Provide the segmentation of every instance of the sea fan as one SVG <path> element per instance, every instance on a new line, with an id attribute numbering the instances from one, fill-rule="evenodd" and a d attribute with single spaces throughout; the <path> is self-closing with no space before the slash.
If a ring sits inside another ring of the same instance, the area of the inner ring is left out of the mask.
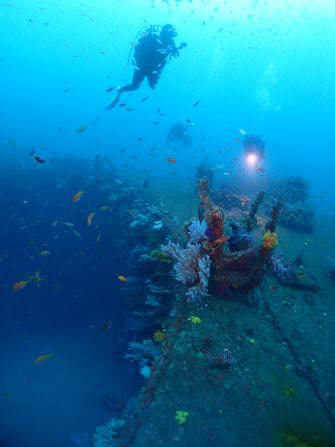
<path id="1" fill-rule="evenodd" d="M 202 299 L 208 296 L 208 282 L 210 274 L 210 269 L 211 261 L 209 256 L 206 255 L 198 259 L 200 260 L 198 262 L 199 271 L 198 269 L 199 282 L 196 286 L 190 287 L 186 293 L 188 303 L 201 303 Z"/>
<path id="2" fill-rule="evenodd" d="M 207 224 L 205 220 L 201 222 L 197 219 L 194 218 L 188 228 L 188 233 L 190 242 L 194 244 L 196 244 L 208 238 L 206 234 L 207 228 Z"/>
<path id="3" fill-rule="evenodd" d="M 200 257 L 200 245 L 188 243 L 186 249 L 181 249 L 179 245 L 170 241 L 166 246 L 161 246 L 162 250 L 174 259 L 174 264 L 175 278 L 179 281 L 185 284 L 192 284 L 197 282 L 198 278 L 198 261 Z"/>
<path id="4" fill-rule="evenodd" d="M 180 248 L 179 244 L 175 244 L 170 241 L 167 246 L 162 246 L 162 250 L 174 259 L 174 264 L 175 278 L 179 281 L 190 286 L 186 294 L 187 298 L 189 302 L 200 302 L 202 298 L 208 295 L 208 281 L 210 273 L 210 267 L 211 261 L 209 255 L 202 255 L 200 244 L 193 244 L 189 241 L 185 249 Z"/>
<path id="5" fill-rule="evenodd" d="M 96 427 L 96 432 L 94 435 L 94 447 L 111 447 L 115 446 L 115 447 L 120 445 L 120 441 L 118 437 L 118 433 L 124 428 L 125 424 L 125 420 L 119 419 L 111 418 L 105 425 Z"/>
<path id="6" fill-rule="evenodd" d="M 152 340 L 144 340 L 141 342 L 137 342 L 133 341 L 129 343 L 128 347 L 128 351 L 125 355 L 124 358 L 133 362 L 138 363 L 141 367 L 150 363 L 155 359 L 159 352 L 159 348 L 154 344 Z"/>

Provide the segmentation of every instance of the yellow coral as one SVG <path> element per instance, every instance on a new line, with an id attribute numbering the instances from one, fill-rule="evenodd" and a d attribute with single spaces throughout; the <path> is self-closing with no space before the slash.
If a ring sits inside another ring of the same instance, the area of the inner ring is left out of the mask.
<path id="1" fill-rule="evenodd" d="M 188 321 L 190 321 L 194 324 L 199 324 L 201 323 L 201 319 L 199 317 L 195 316 L 192 315 L 192 316 L 188 318 Z"/>
<path id="2" fill-rule="evenodd" d="M 263 248 L 269 250 L 273 249 L 278 244 L 278 240 L 277 235 L 275 232 L 272 232 L 269 230 L 264 234 L 263 239 Z"/>
<path id="3" fill-rule="evenodd" d="M 189 414 L 187 411 L 177 410 L 175 415 L 175 419 L 178 424 L 181 425 L 185 424 L 187 421 Z"/>
<path id="4" fill-rule="evenodd" d="M 166 334 L 161 330 L 156 330 L 154 333 L 153 338 L 155 342 L 159 343 L 163 341 L 166 337 Z"/>

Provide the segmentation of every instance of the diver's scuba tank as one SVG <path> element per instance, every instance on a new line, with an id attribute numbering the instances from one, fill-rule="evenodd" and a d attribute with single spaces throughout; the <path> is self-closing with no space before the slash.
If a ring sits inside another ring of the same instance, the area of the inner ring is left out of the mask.
<path id="1" fill-rule="evenodd" d="M 136 46 L 142 38 L 146 36 L 156 34 L 154 35 L 159 35 L 162 29 L 162 25 L 151 25 L 147 26 L 143 26 L 137 33 L 131 45 L 128 56 L 128 60 L 127 64 L 129 65 L 131 59 L 133 65 L 137 65 L 135 63 L 133 53 L 134 55 L 134 50 Z"/>

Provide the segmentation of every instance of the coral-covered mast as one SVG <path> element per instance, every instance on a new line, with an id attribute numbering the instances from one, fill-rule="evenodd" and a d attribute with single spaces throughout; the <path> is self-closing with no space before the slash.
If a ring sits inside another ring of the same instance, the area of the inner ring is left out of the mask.
<path id="1" fill-rule="evenodd" d="M 214 205 L 209 196 L 209 183 L 208 179 L 201 179 L 199 182 L 199 195 L 200 201 L 198 209 L 198 216 L 200 221 L 205 220 L 207 224 L 207 230 L 206 234 L 208 238 L 207 240 L 203 242 L 203 247 L 208 253 L 215 264 L 220 263 L 223 252 L 223 246 L 227 239 L 224 234 L 224 216 L 222 208 Z"/>

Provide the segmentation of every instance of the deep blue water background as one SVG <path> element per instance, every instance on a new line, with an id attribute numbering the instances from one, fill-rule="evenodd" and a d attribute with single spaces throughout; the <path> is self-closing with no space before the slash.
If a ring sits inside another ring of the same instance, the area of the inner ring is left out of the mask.
<path id="1" fill-rule="evenodd" d="M 85 184 L 85 179 L 79 175 L 86 171 L 84 162 L 67 160 L 67 168 L 63 167 L 63 176 L 56 177 L 59 167 L 35 166 L 24 168 L 7 167 L 8 173 L 3 172 L 1 187 L 2 214 L 7 225 L 1 227 L 1 340 L 0 353 L 2 360 L 1 375 L 1 407 L 0 440 L 5 439 L 9 446 L 69 445 L 70 434 L 74 432 L 94 432 L 95 426 L 102 423 L 113 414 L 102 402 L 103 395 L 111 393 L 125 401 L 132 397 L 141 383 L 133 368 L 116 358 L 112 353 L 121 349 L 124 320 L 121 309 L 122 300 L 117 274 L 125 271 L 126 265 L 115 255 L 111 238 L 116 236 L 104 233 L 102 243 L 98 247 L 96 231 L 90 231 L 86 224 L 87 210 L 97 199 L 89 188 L 90 196 L 84 207 L 75 207 L 68 192 L 79 190 L 77 183 Z M 32 282 L 23 290 L 15 294 L 11 289 L 12 284 L 33 274 L 39 270 L 43 281 L 38 285 Z M 52 353 L 54 357 L 39 365 L 34 364 L 34 359 L 41 353 Z M 70 222 L 82 236 L 77 237 L 64 222 Z M 111 331 L 104 332 L 101 325 L 111 319 Z M 13 177 L 21 179 L 19 184 L 13 183 Z M 45 257 L 40 253 L 46 250 L 51 254 Z"/>
<path id="2" fill-rule="evenodd" d="M 0 326 L 1 335 L 0 412 L 0 437 L 13 441 L 13 446 L 47 444 L 52 440 L 63 446 L 72 431 L 91 431 L 110 416 L 99 404 L 97 396 L 105 390 L 116 390 L 122 398 L 130 398 L 141 383 L 127 365 L 114 361 L 108 353 L 116 348 L 121 327 L 119 283 L 110 280 L 111 274 L 126 268 L 113 258 L 113 241 L 105 242 L 103 256 L 84 227 L 83 232 L 87 262 L 78 261 L 83 242 L 50 228 L 55 219 L 73 222 L 80 227 L 84 221 L 74 213 L 69 197 L 83 186 L 60 167 L 52 172 L 68 185 L 58 190 L 47 178 L 32 181 L 41 166 L 35 166 L 28 154 L 33 150 L 46 158 L 82 157 L 91 161 L 97 153 L 108 155 L 124 176 L 155 179 L 160 182 L 192 181 L 198 162 L 207 158 L 214 165 L 226 164 L 229 170 L 231 159 L 240 155 L 239 128 L 264 134 L 267 144 L 266 170 L 270 176 L 302 175 L 310 181 L 318 210 L 328 214 L 334 213 L 334 175 L 335 37 L 333 28 L 335 7 L 332 1 L 274 1 L 241 0 L 180 2 L 155 0 L 46 1 L 0 0 L 1 37 L 0 42 L 0 111 L 1 185 L 1 303 Z M 186 41 L 188 46 L 177 59 L 168 64 L 156 90 L 152 92 L 145 83 L 139 91 L 124 98 L 135 111 L 127 112 L 118 108 L 110 112 L 103 111 L 112 97 L 104 92 L 108 86 L 121 84 L 131 78 L 132 66 L 127 64 L 130 47 L 140 29 L 147 24 L 162 24 L 172 22 L 180 33 L 176 42 Z M 171 124 L 192 118 L 193 147 L 173 151 L 165 146 L 165 136 Z M 39 289 L 33 284 L 22 294 L 12 294 L 9 285 L 39 270 L 46 278 Z M 56 356 L 36 369 L 32 361 L 40 352 L 53 352 Z M 106 333 L 91 327 L 107 319 L 112 319 L 112 330 Z M 171 169 L 165 160 L 169 155 L 177 158 L 174 178 L 169 177 Z M 52 254 L 46 258 L 34 256 L 35 250 L 44 248 L 45 243 Z M 89 126 L 81 135 L 75 131 L 83 125 Z M 53 293 L 45 286 L 46 282 L 56 285 Z M 151 156 L 150 147 L 155 147 L 155 159 Z M 157 108 L 166 115 L 159 118 Z"/>

